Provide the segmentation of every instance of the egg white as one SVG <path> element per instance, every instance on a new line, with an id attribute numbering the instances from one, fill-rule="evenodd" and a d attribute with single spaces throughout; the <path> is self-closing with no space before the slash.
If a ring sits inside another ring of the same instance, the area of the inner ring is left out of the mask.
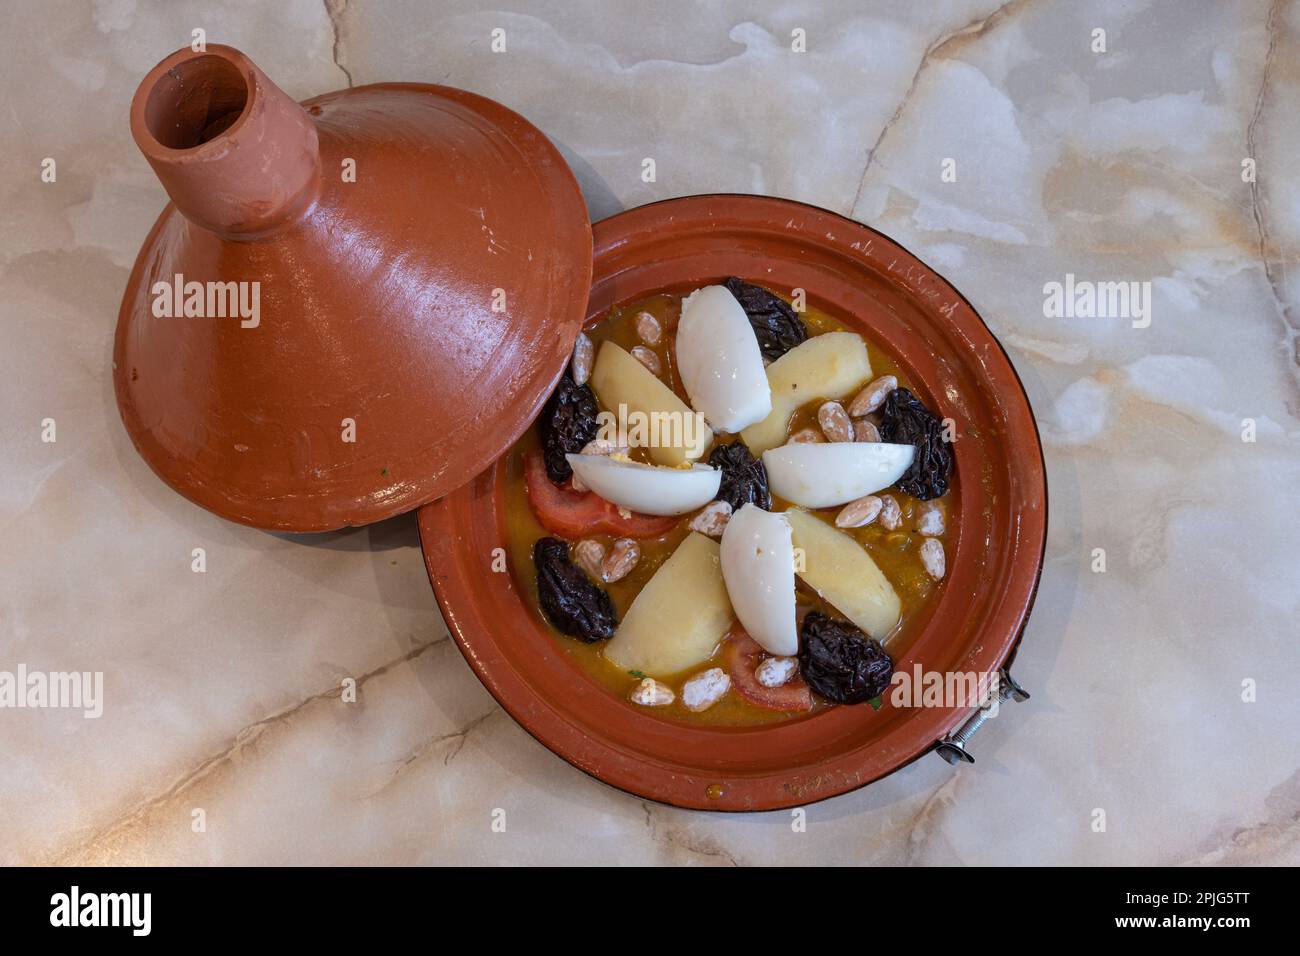
<path id="1" fill-rule="evenodd" d="M 714 285 L 698 289 L 684 300 L 675 341 L 677 370 L 693 406 L 716 430 L 733 433 L 766 418 L 772 410 L 771 393 L 758 342 L 742 306 L 726 287 Z"/>
<path id="2" fill-rule="evenodd" d="M 731 517 L 723 533 L 720 549 L 721 571 L 733 609 L 748 634 L 769 653 L 780 656 L 791 656 L 798 652 L 794 559 L 791 527 L 783 514 L 769 512 L 747 503 Z"/>
<path id="3" fill-rule="evenodd" d="M 688 468 L 661 467 L 609 456 L 568 454 L 565 459 L 587 487 L 610 502 L 630 510 L 650 515 L 681 515 L 694 510 L 714 499 L 720 486 L 721 471 L 708 466 L 695 464 Z"/>
<path id="4" fill-rule="evenodd" d="M 872 442 L 825 442 L 821 443 L 791 443 L 765 451 L 762 456 L 772 493 L 793 503 L 808 508 L 823 508 L 841 505 L 896 483 L 911 465 L 915 450 L 912 445 Z"/>

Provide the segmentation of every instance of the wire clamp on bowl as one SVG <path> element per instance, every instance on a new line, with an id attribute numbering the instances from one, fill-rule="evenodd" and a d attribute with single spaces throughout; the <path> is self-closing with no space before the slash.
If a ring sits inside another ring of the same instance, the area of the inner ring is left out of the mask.
<path id="1" fill-rule="evenodd" d="M 986 721 L 997 714 L 1002 704 L 1010 700 L 1021 702 L 1029 699 L 1030 695 L 1012 677 L 1008 668 L 1004 667 L 999 671 L 997 682 L 991 687 L 987 700 L 957 730 L 948 734 L 936 743 L 936 752 L 947 762 L 954 765 L 961 762 L 974 763 L 974 757 L 967 749 L 968 742 Z"/>

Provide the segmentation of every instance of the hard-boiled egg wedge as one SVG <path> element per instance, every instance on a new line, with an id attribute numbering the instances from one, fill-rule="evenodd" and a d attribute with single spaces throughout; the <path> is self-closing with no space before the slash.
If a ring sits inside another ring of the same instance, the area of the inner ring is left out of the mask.
<path id="1" fill-rule="evenodd" d="M 703 414 L 713 428 L 724 432 L 735 433 L 766 418 L 772 410 L 771 393 L 758 342 L 742 306 L 726 287 L 716 285 L 699 288 L 684 300 L 676 337 L 676 357 L 678 373 L 694 408 Z"/>
<path id="2" fill-rule="evenodd" d="M 650 515 L 680 515 L 694 510 L 714 499 L 720 486 L 721 471 L 707 466 L 695 464 L 688 467 L 662 467 L 644 464 L 619 456 L 567 454 L 566 458 L 573 470 L 587 487 L 610 502 L 630 510 Z"/>
<path id="3" fill-rule="evenodd" d="M 914 453 L 913 445 L 870 442 L 827 442 L 823 443 L 791 443 L 764 452 L 762 458 L 769 480 L 772 493 L 793 503 L 808 508 L 822 508 L 841 505 L 894 484 L 911 465 Z"/>
<path id="4" fill-rule="evenodd" d="M 729 521 L 722 536 L 720 552 L 722 573 L 730 600 L 737 617 L 749 635 L 769 653 L 784 657 L 795 655 L 798 650 L 792 532 L 784 514 L 769 512 L 746 503 Z"/>

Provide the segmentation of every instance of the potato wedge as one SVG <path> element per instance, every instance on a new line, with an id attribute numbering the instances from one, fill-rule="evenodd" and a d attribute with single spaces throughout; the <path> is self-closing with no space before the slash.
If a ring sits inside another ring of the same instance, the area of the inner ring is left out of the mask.
<path id="1" fill-rule="evenodd" d="M 659 465 L 677 466 L 698 460 L 712 441 L 712 434 L 703 417 L 693 410 L 666 385 L 629 353 L 609 340 L 601 345 L 592 373 L 590 383 L 603 409 L 617 416 L 622 405 L 627 416 L 628 442 L 618 440 L 615 444 L 630 444 L 648 447 L 652 460 Z M 639 437 L 636 431 L 638 427 L 645 429 Z"/>
<path id="2" fill-rule="evenodd" d="M 754 455 L 785 443 L 787 427 L 791 416 L 799 407 L 814 399 L 838 399 L 847 396 L 871 377 L 871 368 L 865 343 L 858 334 L 850 332 L 830 332 L 808 339 L 772 363 L 767 369 L 773 408 L 767 418 L 743 430 L 741 437 Z"/>
<path id="3" fill-rule="evenodd" d="M 627 611 L 614 636 L 604 648 L 604 656 L 618 667 L 653 677 L 673 675 L 709 659 L 731 625 L 733 614 L 721 572 L 719 543 L 701 533 L 691 532 L 644 586 Z"/>
<path id="4" fill-rule="evenodd" d="M 895 629 L 900 617 L 900 601 L 890 582 L 857 540 L 803 511 L 792 509 L 785 512 L 793 533 L 793 542 L 796 549 L 796 573 L 823 598 L 855 625 L 877 640 L 884 640 Z"/>

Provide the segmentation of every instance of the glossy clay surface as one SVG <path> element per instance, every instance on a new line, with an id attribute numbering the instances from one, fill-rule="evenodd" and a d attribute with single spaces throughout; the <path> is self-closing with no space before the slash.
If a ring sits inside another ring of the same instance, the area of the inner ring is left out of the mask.
<path id="1" fill-rule="evenodd" d="M 114 353 L 114 379 L 121 416 L 138 450 L 166 483 L 205 508 L 236 521 L 274 530 L 318 531 L 371 522 L 412 508 L 462 484 L 506 449 L 545 400 L 578 327 L 588 288 L 590 235 L 583 201 L 567 165 L 543 135 L 515 113 L 472 93 L 426 84 L 379 84 L 317 96 L 299 108 L 236 50 L 211 44 L 202 63 L 187 49 L 165 59 L 142 83 L 132 108 L 132 132 L 177 204 L 165 208 L 141 250 L 123 298 Z M 244 328 L 238 318 L 155 317 L 151 311 L 155 281 L 258 281 L 261 321 Z M 187 143 L 189 102 L 243 77 L 248 99 L 236 123 L 199 145 L 174 149 L 164 141 Z M 196 75 L 173 104 L 166 86 L 188 69 Z M 355 161 L 355 182 L 343 181 L 344 162 Z M 346 419 L 354 422 L 354 441 L 345 440 Z"/>
<path id="2" fill-rule="evenodd" d="M 645 206 L 600 223 L 595 227 L 595 268 L 587 321 L 596 321 L 612 305 L 686 282 L 706 283 L 734 273 L 779 289 L 805 288 L 811 303 L 864 332 L 896 358 L 931 409 L 957 421 L 955 535 L 947 540 L 949 572 L 939 596 L 924 608 L 925 631 L 896 663 L 902 669 L 920 661 L 927 670 L 984 672 L 997 669 L 1019 637 L 1036 588 L 1046 533 L 1046 488 L 1036 428 L 1017 378 L 1001 349 L 966 301 L 933 272 L 886 237 L 828 212 L 781 200 L 741 196 L 702 196 Z M 503 510 L 504 468 L 494 467 L 463 489 L 419 511 L 425 559 L 446 620 L 471 665 L 505 709 L 541 741 L 577 766 L 616 786 L 665 803 L 719 810 L 754 810 L 799 805 L 849 790 L 885 775 L 923 752 L 961 719 L 965 710 L 835 708 L 777 726 L 741 729 L 693 727 L 657 719 L 605 693 L 553 649 L 553 638 L 532 617 L 508 574 L 486 573 L 484 556 L 504 543 Z"/>

